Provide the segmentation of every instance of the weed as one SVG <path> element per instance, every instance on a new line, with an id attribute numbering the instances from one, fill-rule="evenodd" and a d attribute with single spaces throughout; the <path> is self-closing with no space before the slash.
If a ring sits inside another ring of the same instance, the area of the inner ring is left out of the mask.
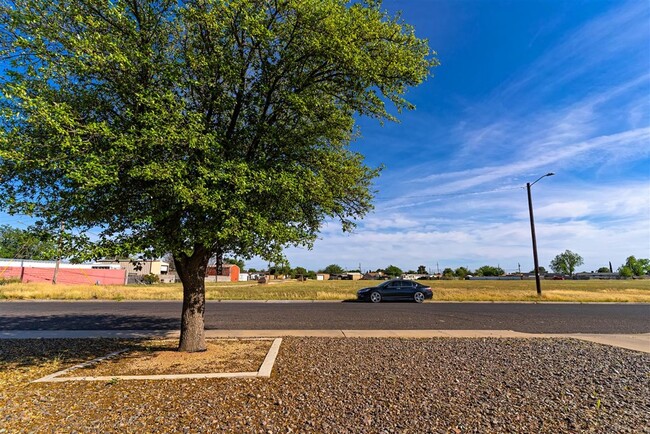
<path id="1" fill-rule="evenodd" d="M 600 398 L 598 396 L 597 392 L 593 392 L 592 394 L 592 398 L 596 399 L 596 401 L 595 405 L 596 411 L 600 411 L 602 407 L 602 403 Z"/>

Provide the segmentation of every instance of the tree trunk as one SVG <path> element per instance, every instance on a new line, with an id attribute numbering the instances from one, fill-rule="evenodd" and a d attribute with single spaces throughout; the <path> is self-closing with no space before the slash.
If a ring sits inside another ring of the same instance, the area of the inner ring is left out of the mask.
<path id="1" fill-rule="evenodd" d="M 205 277 L 210 254 L 203 246 L 196 246 L 191 257 L 183 253 L 174 256 L 174 262 L 179 276 L 183 285 L 183 301 L 180 338 L 178 350 L 185 352 L 198 352 L 206 350 L 204 327 L 205 289 Z"/>

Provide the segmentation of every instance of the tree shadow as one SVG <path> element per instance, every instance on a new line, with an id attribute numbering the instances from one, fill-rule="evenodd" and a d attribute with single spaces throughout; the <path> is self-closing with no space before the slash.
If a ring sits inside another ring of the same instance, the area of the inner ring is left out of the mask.
<path id="1" fill-rule="evenodd" d="M 0 316 L 0 330 L 178 330 L 180 326 L 180 319 L 164 318 L 152 316 L 138 316 L 101 314 L 87 315 L 60 315 L 16 317 L 6 316 Z"/>
<path id="2" fill-rule="evenodd" d="M 141 338 L 135 339 L 90 338 L 75 339 L 53 338 L 55 339 L 0 339 L 0 374 L 4 373 L 33 368 L 41 368 L 52 364 L 56 366 L 53 370 L 58 370 L 104 356 L 115 351 L 140 345 L 145 339 Z M 34 379 L 38 378 L 39 373 Z"/>

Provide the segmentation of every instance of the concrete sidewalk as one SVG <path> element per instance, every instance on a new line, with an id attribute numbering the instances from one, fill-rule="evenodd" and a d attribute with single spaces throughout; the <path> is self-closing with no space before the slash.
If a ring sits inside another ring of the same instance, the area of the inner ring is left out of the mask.
<path id="1" fill-rule="evenodd" d="M 290 336 L 299 337 L 372 338 L 428 338 L 441 337 L 464 338 L 571 338 L 643 352 L 650 353 L 650 333 L 638 334 L 538 334 L 524 333 L 507 330 L 206 330 L 206 338 L 249 338 L 260 337 L 269 338 Z M 38 339 L 67 338 L 179 338 L 179 330 L 30 330 L 1 330 L 0 339 Z"/>

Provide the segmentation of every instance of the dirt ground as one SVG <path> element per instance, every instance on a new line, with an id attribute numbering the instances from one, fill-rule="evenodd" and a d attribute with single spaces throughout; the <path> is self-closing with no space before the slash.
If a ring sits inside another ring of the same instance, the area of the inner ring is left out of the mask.
<path id="1" fill-rule="evenodd" d="M 70 372 L 63 377 L 94 376 L 105 376 L 144 375 L 237 372 L 253 372 L 258 370 L 271 345 L 271 340 L 223 340 L 210 340 L 206 342 L 207 350 L 203 352 L 189 353 L 178 352 L 176 348 L 178 343 L 176 340 L 143 342 L 116 356 Z"/>
<path id="2" fill-rule="evenodd" d="M 318 433 L 523 433 L 650 433 L 650 355 L 571 339 L 541 339 L 435 338 L 431 339 L 363 338 L 285 338 L 270 377 L 113 381 L 69 381 L 58 383 L 36 383 L 32 381 L 65 368 L 130 346 L 144 352 L 148 342 L 104 339 L 46 339 L 0 340 L 0 432 L 113 433 Z"/>

